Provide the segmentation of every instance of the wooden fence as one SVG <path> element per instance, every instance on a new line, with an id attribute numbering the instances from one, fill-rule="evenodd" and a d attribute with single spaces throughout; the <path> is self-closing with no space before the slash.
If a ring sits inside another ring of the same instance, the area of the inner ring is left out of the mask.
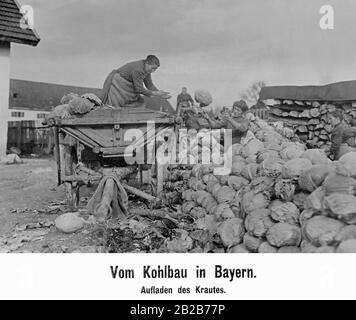
<path id="1" fill-rule="evenodd" d="M 54 142 L 53 129 L 43 127 L 40 120 L 38 121 L 12 121 L 8 122 L 8 137 L 7 148 L 16 147 L 20 148 L 23 154 L 28 154 L 47 155 L 52 154 Z"/>

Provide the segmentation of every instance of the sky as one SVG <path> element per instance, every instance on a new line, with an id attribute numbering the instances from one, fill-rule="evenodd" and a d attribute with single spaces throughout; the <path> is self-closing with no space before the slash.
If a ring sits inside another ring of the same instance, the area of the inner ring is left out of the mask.
<path id="1" fill-rule="evenodd" d="M 268 85 L 320 85 L 340 81 L 356 79 L 356 0 L 160 0 L 18 0 L 23 5 L 31 5 L 34 10 L 34 27 L 42 39 L 37 47 L 12 44 L 11 78 L 97 88 L 102 86 L 107 75 L 113 70 L 128 62 L 145 58 L 149 54 L 155 54 L 160 58 L 161 66 L 152 76 L 154 82 L 159 89 L 171 92 L 173 97 L 170 101 L 173 105 L 182 87 L 186 86 L 192 95 L 197 88 L 211 91 L 214 106 L 231 106 L 253 82 L 262 80 Z M 334 8 L 334 30 L 322 30 L 318 24 L 323 15 L 318 11 L 326 3 Z"/>

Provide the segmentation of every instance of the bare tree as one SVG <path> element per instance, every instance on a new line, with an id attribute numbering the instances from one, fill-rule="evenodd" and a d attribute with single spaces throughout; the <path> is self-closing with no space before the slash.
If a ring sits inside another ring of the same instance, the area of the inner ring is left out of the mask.
<path id="1" fill-rule="evenodd" d="M 256 81 L 244 92 L 240 94 L 240 98 L 246 101 L 249 105 L 253 105 L 256 104 L 259 98 L 259 94 L 262 87 L 266 86 L 266 83 L 263 81 Z"/>

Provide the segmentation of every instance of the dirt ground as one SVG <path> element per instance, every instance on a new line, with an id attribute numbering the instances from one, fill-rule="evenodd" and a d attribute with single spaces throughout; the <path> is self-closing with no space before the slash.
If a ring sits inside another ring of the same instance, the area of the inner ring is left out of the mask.
<path id="1" fill-rule="evenodd" d="M 0 165 L 0 252 L 4 253 L 11 252 L 50 252 L 60 253 L 81 252 L 104 252 L 103 239 L 99 229 L 88 224 L 81 230 L 72 234 L 61 233 L 54 225 L 54 221 L 59 215 L 69 211 L 65 203 L 64 186 L 57 186 L 56 162 L 52 159 L 24 159 L 24 164 L 16 165 Z M 85 219 L 89 217 L 85 209 L 86 200 L 94 190 L 82 186 L 81 191 L 81 198 L 80 215 Z"/>

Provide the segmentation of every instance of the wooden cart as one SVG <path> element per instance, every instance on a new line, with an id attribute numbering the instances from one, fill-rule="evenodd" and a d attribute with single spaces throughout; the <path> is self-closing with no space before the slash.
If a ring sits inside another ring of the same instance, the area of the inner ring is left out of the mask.
<path id="1" fill-rule="evenodd" d="M 161 130 L 167 128 L 175 129 L 175 115 L 155 111 L 145 108 L 127 108 L 115 109 L 105 105 L 85 115 L 68 119 L 57 120 L 55 126 L 55 144 L 58 174 L 58 184 L 65 184 L 68 203 L 72 210 L 77 210 L 79 202 L 79 189 L 81 185 L 96 183 L 101 179 L 103 172 L 120 168 L 128 168 L 127 174 L 137 169 L 140 173 L 141 181 L 142 182 L 142 169 L 154 169 L 157 181 L 155 195 L 159 195 L 162 190 L 163 184 L 162 171 L 159 165 L 154 165 L 156 154 L 150 154 L 150 147 L 155 141 L 155 134 Z M 138 152 L 142 155 L 139 164 L 137 160 Z"/>

